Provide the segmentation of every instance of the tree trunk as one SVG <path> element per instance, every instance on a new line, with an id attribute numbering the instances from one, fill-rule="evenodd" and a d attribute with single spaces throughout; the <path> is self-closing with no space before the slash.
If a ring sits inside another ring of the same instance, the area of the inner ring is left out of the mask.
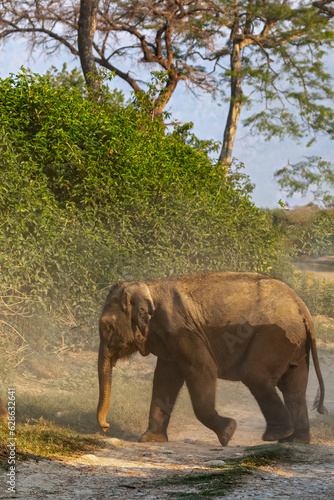
<path id="1" fill-rule="evenodd" d="M 100 345 L 98 360 L 99 389 L 99 399 L 97 413 L 97 419 L 100 426 L 103 431 L 106 431 L 109 426 L 106 421 L 107 414 L 109 409 L 111 392 L 112 364 L 108 349 Z"/>
<path id="2" fill-rule="evenodd" d="M 153 111 L 156 118 L 162 116 L 165 107 L 169 101 L 178 83 L 178 77 L 177 70 L 173 69 L 171 74 L 169 76 L 168 81 L 164 87 L 159 94 L 155 102 L 155 106 Z"/>
<path id="3" fill-rule="evenodd" d="M 95 98 L 99 99 L 101 96 L 101 84 L 94 60 L 93 51 L 93 43 L 97 22 L 97 11 L 99 0 L 80 0 L 80 9 L 78 25 L 78 47 L 81 65 L 88 88 L 93 92 Z"/>
<path id="4" fill-rule="evenodd" d="M 241 54 L 240 43 L 234 41 L 233 50 L 231 56 L 231 95 L 229 111 L 224 133 L 223 146 L 219 158 L 219 160 L 224 168 L 228 171 L 231 161 L 233 146 L 243 102 L 242 101 L 243 96 L 241 84 Z"/>

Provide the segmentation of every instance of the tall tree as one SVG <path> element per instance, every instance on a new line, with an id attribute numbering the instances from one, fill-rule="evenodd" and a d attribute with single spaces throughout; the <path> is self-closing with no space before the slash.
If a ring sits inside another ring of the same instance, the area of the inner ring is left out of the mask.
<path id="1" fill-rule="evenodd" d="M 87 85 L 93 92 L 96 96 L 100 88 L 99 81 L 99 76 L 97 71 L 93 53 L 93 47 L 94 39 L 97 23 L 97 13 L 99 2 L 99 0 L 81 0 L 78 21 L 78 48 L 82 70 L 84 74 Z"/>
<path id="2" fill-rule="evenodd" d="M 189 33 L 191 24 L 205 15 L 205 9 L 198 6 L 203 2 L 170 0 L 164 1 L 156 0 L 152 2 L 133 0 L 124 1 L 100 0 L 84 0 L 78 1 L 64 0 L 0 0 L 0 37 L 4 42 L 8 37 L 18 36 L 26 38 L 31 51 L 38 47 L 42 48 L 46 55 L 65 47 L 75 56 L 80 56 L 83 71 L 85 75 L 95 75 L 95 64 L 113 72 L 120 78 L 127 82 L 135 92 L 145 92 L 146 88 L 144 81 L 145 77 L 138 70 L 138 64 L 148 64 L 149 70 L 162 69 L 167 75 L 154 103 L 156 115 L 161 114 L 181 79 L 191 86 L 210 91 L 214 89 L 214 79 L 202 65 L 198 65 L 194 59 L 193 48 L 194 43 L 189 39 Z"/>
<path id="3" fill-rule="evenodd" d="M 322 59 L 325 55 L 325 47 L 333 47 L 333 26 L 329 26 L 331 15 L 323 15 L 325 1 L 317 9 L 306 1 L 299 4 L 285 0 L 278 1 L 258 0 L 234 0 L 231 15 L 218 18 L 222 49 L 212 52 L 208 58 L 223 68 L 221 85 L 229 83 L 230 93 L 227 99 L 229 103 L 229 111 L 225 127 L 223 144 L 219 159 L 224 164 L 230 164 L 235 136 L 242 108 L 246 104 L 249 109 L 252 105 L 256 105 L 256 113 L 250 114 L 243 123 L 255 133 L 260 133 L 269 140 L 274 136 L 283 137 L 286 133 L 298 140 L 308 134 L 314 135 L 317 131 L 326 129 L 333 117 L 333 106 L 328 102 L 334 98 L 331 75 L 324 70 Z"/>
<path id="4" fill-rule="evenodd" d="M 322 60 L 328 47 L 332 47 L 334 41 L 332 0 L 315 1 L 301 0 L 299 4 L 292 0 L 152 0 L 63 0 L 0 0 L 0 39 L 16 36 L 26 36 L 32 50 L 38 46 L 48 54 L 64 46 L 80 59 L 87 83 L 96 90 L 99 85 L 97 66 L 110 70 L 127 82 L 136 93 L 147 93 L 148 86 L 144 82 L 151 70 L 161 69 L 165 75 L 152 103 L 155 115 L 160 116 L 181 80 L 195 92 L 210 91 L 217 97 L 221 93 L 230 106 L 225 122 L 222 149 L 219 159 L 226 167 L 230 164 L 234 142 L 242 109 L 246 106 L 248 110 L 255 104 L 256 113 L 248 114 L 244 124 L 267 139 L 291 134 L 297 140 L 327 129 L 333 117 L 333 107 L 329 101 L 333 98 L 331 77 L 324 69 Z"/>

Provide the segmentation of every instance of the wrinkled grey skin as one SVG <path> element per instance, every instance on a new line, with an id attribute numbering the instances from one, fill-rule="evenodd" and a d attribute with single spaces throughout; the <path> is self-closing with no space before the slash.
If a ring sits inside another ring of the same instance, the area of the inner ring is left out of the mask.
<path id="1" fill-rule="evenodd" d="M 157 358 L 148 428 L 142 436 L 140 441 L 167 441 L 167 429 L 171 413 L 178 394 L 185 381 L 189 391 L 195 414 L 202 423 L 216 433 L 221 444 L 226 446 L 235 431 L 236 423 L 233 419 L 220 416 L 215 409 L 216 379 L 241 381 L 248 387 L 258 403 L 266 420 L 266 429 L 263 436 L 264 441 L 288 441 L 306 443 L 310 440 L 308 415 L 305 397 L 308 375 L 309 355 L 311 351 L 320 386 L 320 393 L 316 404 L 319 412 L 324 413 L 324 387 L 316 350 L 314 324 L 306 306 L 291 288 L 282 282 L 260 274 L 220 272 L 186 276 L 180 278 L 142 282 L 127 282 L 114 285 L 108 294 L 100 320 L 100 342 L 98 366 L 100 393 L 97 416 L 99 424 L 104 431 L 109 427 L 106 418 L 110 403 L 112 369 L 117 360 L 139 350 L 142 355 L 153 353 Z M 276 391 L 276 385 L 283 394 L 284 404 Z"/>

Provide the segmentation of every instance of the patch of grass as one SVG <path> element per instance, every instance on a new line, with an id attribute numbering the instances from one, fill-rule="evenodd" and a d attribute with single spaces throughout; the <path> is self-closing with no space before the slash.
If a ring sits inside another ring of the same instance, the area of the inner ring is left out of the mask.
<path id="1" fill-rule="evenodd" d="M 206 474 L 204 473 L 169 479 L 163 482 L 164 484 L 183 487 L 186 486 L 188 491 L 184 492 L 180 491 L 175 491 L 168 493 L 175 498 L 187 498 L 198 499 L 208 497 L 216 497 L 223 496 L 234 489 L 239 486 L 243 476 L 247 474 L 251 474 L 254 469 L 261 467 L 272 466 L 281 463 L 300 461 L 298 452 L 293 448 L 278 444 L 271 445 L 263 445 L 247 448 L 247 454 L 242 457 L 227 459 L 224 458 L 225 465 L 213 466 L 217 471 Z"/>
<path id="2" fill-rule="evenodd" d="M 198 499 L 208 497 L 214 497 L 223 496 L 235 488 L 243 475 L 248 474 L 249 470 L 239 465 L 225 465 L 220 467 L 220 471 L 204 474 L 195 474 L 180 478 L 175 478 L 164 481 L 164 484 L 171 485 L 186 486 L 188 490 L 187 492 L 177 491 L 169 492 L 170 496 L 178 498 L 187 498 Z"/>
<path id="3" fill-rule="evenodd" d="M 314 320 L 317 334 L 317 338 L 322 341 L 328 343 L 333 343 L 334 341 L 334 319 L 324 316 L 318 316 L 314 318 Z"/>
<path id="4" fill-rule="evenodd" d="M 60 427 L 40 417 L 39 421 L 34 424 L 27 423 L 18 425 L 15 432 L 16 442 L 16 455 L 18 460 L 27 458 L 30 455 L 50 458 L 58 460 L 62 460 L 69 457 L 73 458 L 81 455 L 85 453 L 92 452 L 104 446 L 103 439 L 98 436 L 90 436 L 84 435 L 74 432 L 68 428 Z M 6 466 L 8 455 L 7 445 L 8 441 L 8 431 L 3 424 L 0 429 L 0 438 L 1 442 L 0 455 L 0 465 Z"/>
<path id="5" fill-rule="evenodd" d="M 311 429 L 312 441 L 317 444 L 327 445 L 334 443 L 334 412 L 330 412 L 326 415 L 317 415 L 311 419 Z"/>
<path id="6" fill-rule="evenodd" d="M 246 448 L 249 453 L 240 459 L 238 458 L 236 462 L 243 466 L 251 468 L 254 467 L 259 467 L 272 466 L 278 463 L 287 463 L 293 461 L 295 456 L 295 452 L 291 447 L 287 447 L 283 445 L 277 444 L 270 445 L 262 445 Z"/>

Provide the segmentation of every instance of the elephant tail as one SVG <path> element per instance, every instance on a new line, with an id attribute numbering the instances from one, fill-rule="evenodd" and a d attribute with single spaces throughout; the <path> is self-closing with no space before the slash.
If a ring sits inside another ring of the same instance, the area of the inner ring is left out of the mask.
<path id="1" fill-rule="evenodd" d="M 316 409 L 320 414 L 327 414 L 328 412 L 324 405 L 325 390 L 324 383 L 322 375 L 320 368 L 319 360 L 317 350 L 315 334 L 315 329 L 313 321 L 309 321 L 308 319 L 304 319 L 304 321 L 311 350 L 313 361 L 315 371 L 319 382 L 319 386 L 315 400 L 312 409 Z"/>

